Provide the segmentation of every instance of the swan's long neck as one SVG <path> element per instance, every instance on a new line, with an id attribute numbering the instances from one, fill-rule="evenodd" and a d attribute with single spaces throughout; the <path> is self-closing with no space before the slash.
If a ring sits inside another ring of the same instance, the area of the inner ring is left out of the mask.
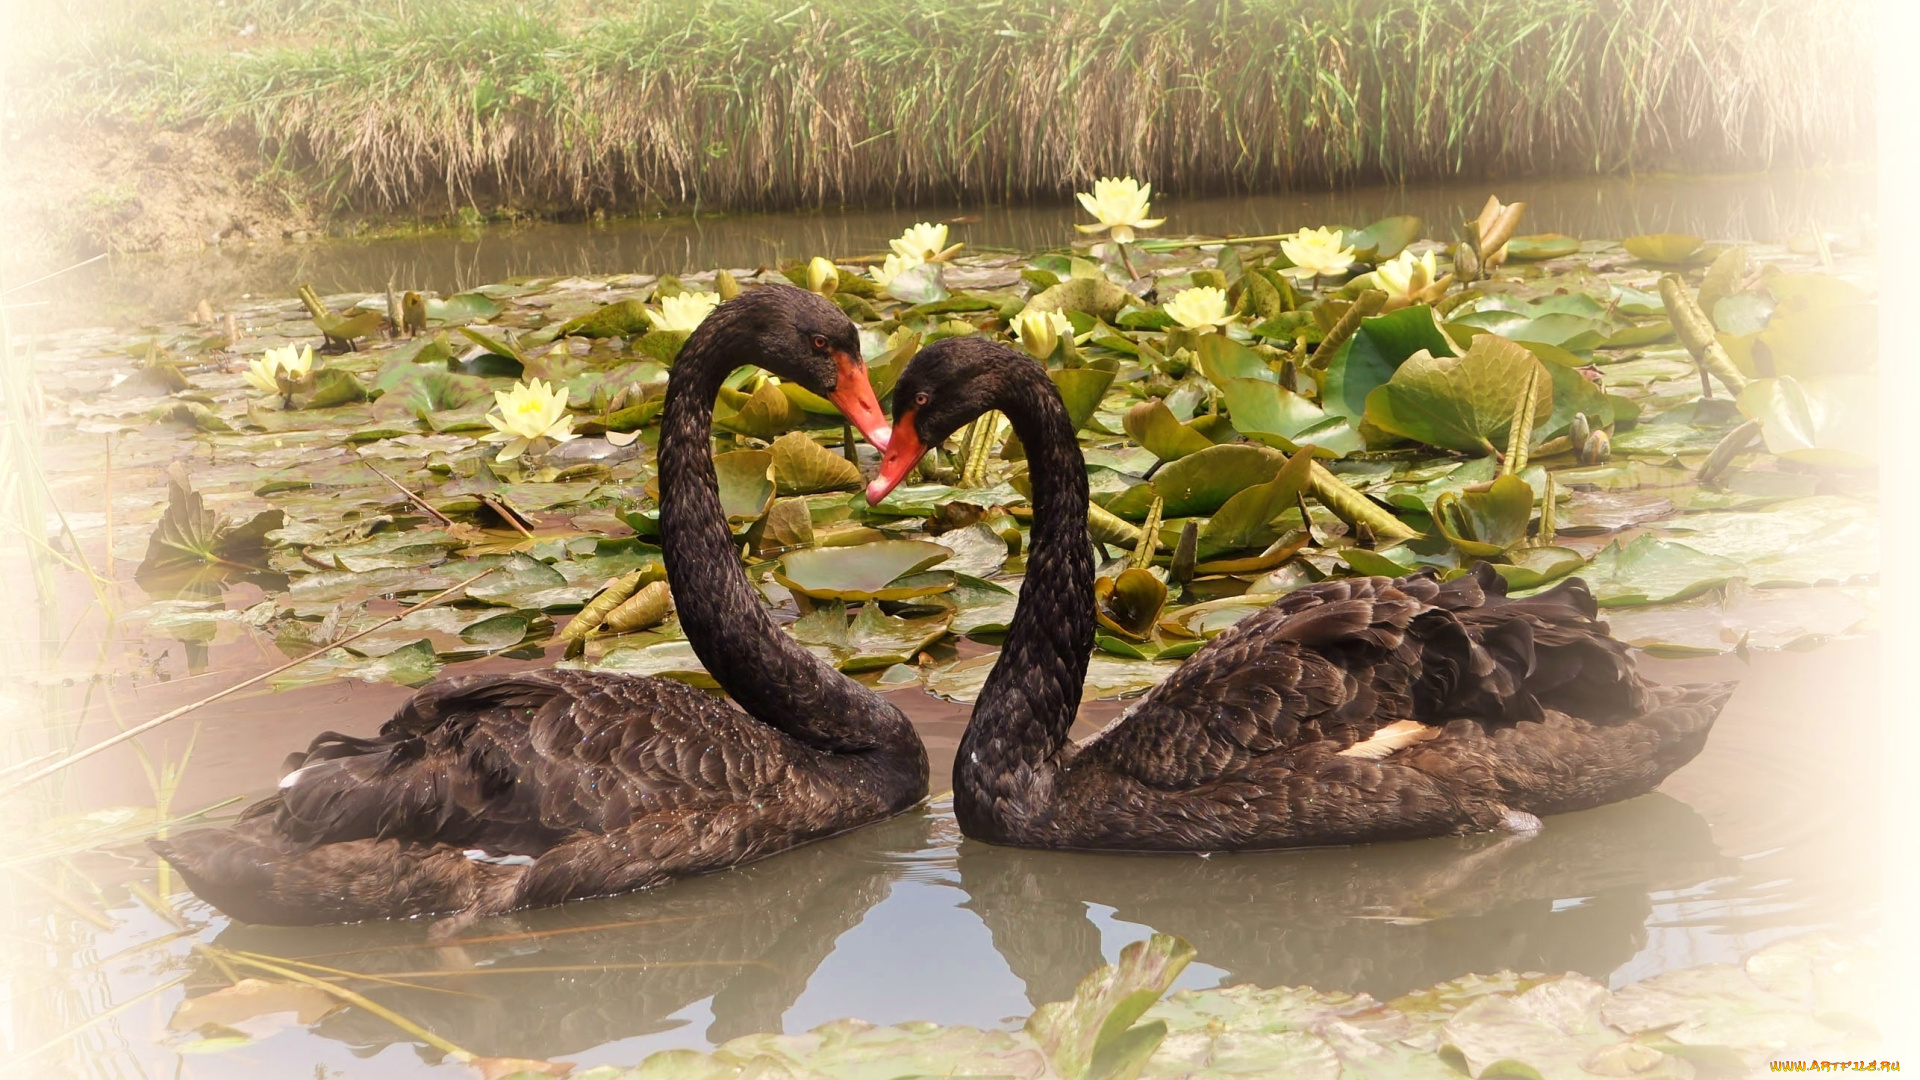
<path id="1" fill-rule="evenodd" d="M 778 627 L 742 570 L 741 553 L 728 529 L 710 453 L 712 405 L 728 372 L 753 355 L 733 349 L 725 323 L 697 332 L 683 350 L 668 381 L 658 452 L 663 552 L 680 622 L 692 649 L 715 680 L 752 716 L 818 749 L 844 753 L 883 750 L 910 753 L 921 746 L 907 719 L 895 706 L 818 660 Z"/>
<path id="2" fill-rule="evenodd" d="M 1053 777 L 1077 713 L 1094 634 L 1093 559 L 1087 524 L 1089 487 L 1073 426 L 1045 371 L 1033 364 L 1012 365 L 993 405 L 1009 417 L 1028 457 L 1033 509 L 1031 547 L 1019 604 L 997 663 L 977 703 L 959 747 L 954 778 L 956 815 L 969 835 L 991 837 L 1008 832 L 1018 819 L 1043 814 L 1050 802 Z"/>

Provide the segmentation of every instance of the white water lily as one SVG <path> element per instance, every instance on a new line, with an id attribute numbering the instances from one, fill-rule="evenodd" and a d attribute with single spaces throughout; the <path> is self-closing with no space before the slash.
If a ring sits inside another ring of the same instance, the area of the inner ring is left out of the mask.
<path id="1" fill-rule="evenodd" d="M 1062 339 L 1071 340 L 1074 336 L 1073 324 L 1059 311 L 1023 311 L 1014 319 L 1013 331 L 1024 348 L 1035 358 L 1044 361 L 1053 354 Z"/>
<path id="2" fill-rule="evenodd" d="M 1443 277 L 1439 275 L 1434 254 L 1430 251 L 1419 258 L 1404 250 L 1396 258 L 1378 266 L 1373 275 L 1379 286 L 1389 296 L 1383 311 L 1390 311 L 1421 303 L 1429 303 L 1443 295 L 1453 280 L 1451 273 Z"/>
<path id="3" fill-rule="evenodd" d="M 244 375 L 249 384 L 266 393 L 282 393 L 277 374 L 284 372 L 289 381 L 296 383 L 306 378 L 312 371 L 313 357 L 310 345 L 297 350 L 292 345 L 267 350 L 260 356 L 250 360 Z"/>
<path id="4" fill-rule="evenodd" d="M 926 262 L 945 261 L 961 249 L 963 244 L 947 245 L 948 225 L 920 222 L 904 231 L 900 237 L 890 241 L 891 250 L 907 264 L 903 269 Z"/>
<path id="5" fill-rule="evenodd" d="M 564 386 L 556 391 L 550 384 L 536 378 L 530 383 L 517 383 L 511 390 L 495 392 L 496 406 L 485 418 L 496 429 L 480 438 L 485 442 L 505 444 L 496 456 L 496 461 L 507 462 L 520 457 L 542 439 L 564 442 L 579 437 L 571 430 L 573 417 L 565 411 L 569 392 Z"/>
<path id="6" fill-rule="evenodd" d="M 1291 237 L 1281 241 L 1282 252 L 1295 265 L 1281 270 L 1285 275 L 1302 278 L 1337 275 L 1345 272 L 1354 261 L 1354 248 L 1342 245 L 1343 233 L 1338 230 L 1323 227 L 1318 229 L 1302 229 Z"/>
<path id="7" fill-rule="evenodd" d="M 1196 329 L 1221 327 L 1232 321 L 1225 290 L 1210 286 L 1197 286 L 1182 291 L 1163 304 L 1163 308 L 1174 321 L 1183 327 Z"/>
<path id="8" fill-rule="evenodd" d="M 688 292 L 661 299 L 659 314 L 650 310 L 646 314 L 656 330 L 691 332 L 719 305 L 720 299 L 718 293 Z"/>
<path id="9" fill-rule="evenodd" d="M 1149 219 L 1151 184 L 1141 185 L 1133 177 L 1103 178 L 1095 181 L 1093 193 L 1075 193 L 1083 207 L 1100 222 L 1094 225 L 1074 225 L 1079 232 L 1091 234 L 1107 231 L 1113 240 L 1124 244 L 1135 240 L 1135 230 L 1153 228 L 1162 224 L 1164 219 Z"/>
<path id="10" fill-rule="evenodd" d="M 889 254 L 881 265 L 872 267 L 869 275 L 883 289 L 890 285 L 895 278 L 907 271 L 924 264 L 924 260 L 916 258 L 905 258 L 898 254 Z"/>

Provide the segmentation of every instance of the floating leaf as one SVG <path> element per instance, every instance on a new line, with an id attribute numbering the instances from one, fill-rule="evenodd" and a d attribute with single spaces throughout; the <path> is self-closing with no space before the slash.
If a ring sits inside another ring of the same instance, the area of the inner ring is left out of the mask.
<path id="1" fill-rule="evenodd" d="M 1423 221 L 1417 216 L 1401 215 L 1381 219 L 1358 231 L 1350 231 L 1343 234 L 1342 246 L 1352 246 L 1356 262 L 1375 263 L 1392 259 L 1409 245 L 1421 237 Z"/>
<path id="2" fill-rule="evenodd" d="M 1132 302 L 1133 298 L 1126 290 L 1103 277 L 1074 277 L 1044 290 L 1030 300 L 1024 310 L 1042 312 L 1054 311 L 1063 312 L 1076 311 L 1085 313 L 1103 322 L 1112 323 L 1121 308 Z"/>
<path id="3" fill-rule="evenodd" d="M 563 323 L 554 336 L 559 337 L 574 336 L 590 338 L 645 336 L 652 328 L 652 322 L 648 315 L 646 306 L 636 299 L 624 299 L 570 319 Z"/>
<path id="4" fill-rule="evenodd" d="M 1581 243 L 1577 238 L 1555 233 L 1546 233 L 1512 237 L 1506 245 L 1508 259 L 1519 261 L 1536 261 L 1569 256 L 1579 253 Z"/>
<path id="5" fill-rule="evenodd" d="M 1509 548 L 1525 539 L 1534 503 L 1534 489 L 1519 476 L 1510 474 L 1496 478 L 1487 491 L 1448 492 L 1435 499 L 1433 519 L 1442 534 L 1465 555 L 1487 558 L 1501 555 Z"/>
<path id="6" fill-rule="evenodd" d="M 457 322 L 461 323 L 491 319 L 501 314 L 502 308 L 495 300 L 479 292 L 464 292 L 444 299 L 430 298 L 425 300 L 425 313 L 428 320 L 443 322 Z"/>
<path id="7" fill-rule="evenodd" d="M 878 599 L 896 600 L 941 590 L 940 586 L 894 585 L 897 579 L 913 575 L 950 558 L 952 552 L 934 542 L 910 540 L 887 540 L 852 547 L 820 548 L 792 552 L 785 556 L 775 578 L 788 588 L 814 598 L 854 602 Z M 950 578 L 944 587 L 952 587 Z"/>
<path id="8" fill-rule="evenodd" d="M 1214 441 L 1175 418 L 1162 399 L 1154 399 L 1133 407 L 1125 416 L 1124 426 L 1129 437 L 1164 461 L 1173 461 L 1212 447 Z"/>
<path id="9" fill-rule="evenodd" d="M 1164 519 L 1212 515 L 1235 494 L 1253 485 L 1270 481 L 1286 463 L 1286 456 L 1275 450 L 1250 444 L 1219 444 L 1172 462 L 1158 471 L 1150 484 L 1138 486 L 1107 509 L 1124 517 L 1143 517 L 1153 496 L 1164 499 Z"/>
<path id="10" fill-rule="evenodd" d="M 1422 352 L 1435 356 L 1453 356 L 1459 354 L 1453 342 L 1444 331 L 1430 306 L 1415 305 L 1384 315 L 1363 319 L 1355 334 L 1330 363 L 1323 379 L 1322 405 L 1328 412 L 1340 415 L 1356 424 L 1364 417 L 1368 395 L 1379 386 L 1384 385 L 1407 359 Z"/>
<path id="11" fill-rule="evenodd" d="M 1583 574 L 1601 607 L 1642 605 L 1682 600 L 1716 587 L 1743 572 L 1741 563 L 1704 553 L 1682 544 L 1663 541 L 1649 535 L 1641 535 L 1623 547 L 1617 539 L 1593 559 L 1589 569 Z"/>
<path id="12" fill-rule="evenodd" d="M 1309 453 L 1302 451 L 1296 453 L 1269 481 L 1247 487 L 1231 496 L 1211 517 L 1199 533 L 1197 553 L 1199 560 L 1209 560 L 1227 552 L 1264 547 L 1276 539 L 1280 532 L 1271 524 L 1282 514 L 1297 507 L 1300 495 L 1309 489 L 1312 459 Z"/>
<path id="13" fill-rule="evenodd" d="M 169 495 L 167 507 L 149 539 L 146 555 L 136 571 L 136 579 L 149 579 L 212 564 L 244 569 L 263 565 L 269 534 L 283 526 L 285 512 L 275 509 L 260 512 L 241 525 L 229 522 L 205 506 L 202 496 L 193 487 L 182 464 L 176 462 L 167 468 Z"/>
<path id="14" fill-rule="evenodd" d="M 1705 245 L 1705 241 L 1698 237 L 1686 234 L 1670 233 L 1660 233 L 1630 237 L 1621 242 L 1630 255 L 1641 261 L 1664 265 L 1685 265 L 1694 261 Z"/>
<path id="15" fill-rule="evenodd" d="M 1407 359 L 1386 383 L 1367 396 L 1366 420 L 1378 428 L 1431 445 L 1464 452 L 1490 454 L 1505 442 L 1516 409 L 1518 389 L 1526 385 L 1528 368 L 1539 368 L 1540 362 L 1524 347 L 1489 334 L 1476 337 L 1465 356 L 1445 359 L 1422 353 Z M 1536 406 L 1536 422 L 1545 422 L 1551 408 Z M 1543 399 L 1547 397 L 1550 379 L 1539 379 Z"/>
<path id="16" fill-rule="evenodd" d="M 1098 409 L 1105 394 L 1114 379 L 1114 372 L 1094 367 L 1053 369 L 1048 373 L 1059 392 L 1075 430 L 1083 429 Z"/>
<path id="17" fill-rule="evenodd" d="M 852 490 L 862 486 L 863 480 L 859 468 L 842 456 L 826 449 L 805 433 L 796 431 L 782 436 L 772 443 L 770 449 L 777 488 L 781 495 L 801 495 L 840 490 Z"/>
<path id="18" fill-rule="evenodd" d="M 1143 640 L 1150 635 L 1167 600 L 1168 592 L 1166 583 L 1149 571 L 1135 567 L 1125 570 L 1116 578 L 1101 577 L 1095 582 L 1096 612 L 1100 624 L 1133 640 Z"/>
<path id="19" fill-rule="evenodd" d="M 1737 398 L 1741 413 L 1760 422 L 1767 450 L 1778 457 L 1803 464 L 1839 468 L 1869 468 L 1877 462 L 1878 382 L 1866 377 L 1840 377 L 1802 382 L 1789 376 L 1751 382 Z"/>
<path id="20" fill-rule="evenodd" d="M 776 494 L 774 456 L 770 451 L 740 450 L 716 455 L 713 460 L 719 487 L 721 505 L 730 522 L 737 523 L 755 521 L 765 513 Z"/>
<path id="21" fill-rule="evenodd" d="M 1233 427 L 1243 436 L 1291 453 L 1307 442 L 1335 457 L 1365 449 L 1365 441 L 1344 417 L 1330 415 L 1307 399 L 1272 382 L 1256 379 L 1230 379 L 1217 384 L 1225 401 Z"/>

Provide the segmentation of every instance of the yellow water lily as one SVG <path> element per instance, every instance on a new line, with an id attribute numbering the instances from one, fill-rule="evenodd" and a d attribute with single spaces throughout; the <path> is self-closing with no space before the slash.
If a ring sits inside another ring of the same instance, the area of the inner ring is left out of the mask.
<path id="1" fill-rule="evenodd" d="M 266 393 L 283 393 L 278 376 L 283 372 L 290 383 L 297 383 L 305 379 L 312 372 L 313 356 L 310 345 L 297 350 L 292 345 L 267 350 L 260 356 L 250 360 L 244 375 L 249 384 Z"/>
<path id="2" fill-rule="evenodd" d="M 484 442 L 505 443 L 496 456 L 496 461 L 507 462 L 519 458 L 543 438 L 563 443 L 578 436 L 571 430 L 573 417 L 565 411 L 569 392 L 565 387 L 557 389 L 536 377 L 530 384 L 517 382 L 511 390 L 495 391 L 496 407 L 485 418 L 495 430 L 481 437 Z"/>
<path id="3" fill-rule="evenodd" d="M 657 313 L 650 310 L 646 314 L 656 330 L 691 332 L 721 303 L 718 293 L 688 292 L 664 298 L 660 301 L 661 311 Z"/>
<path id="4" fill-rule="evenodd" d="M 1302 229 L 1291 237 L 1281 241 L 1282 252 L 1294 265 L 1281 271 L 1288 276 L 1303 278 L 1343 274 L 1355 260 L 1352 246 L 1343 246 L 1343 232 L 1325 227 L 1317 229 Z"/>
<path id="5" fill-rule="evenodd" d="M 1373 275 L 1378 285 L 1389 296 L 1383 311 L 1391 311 L 1417 304 L 1433 302 L 1443 296 L 1453 281 L 1453 275 L 1439 275 L 1434 254 L 1430 251 L 1416 259 L 1411 252 L 1403 250 L 1397 257 L 1376 267 Z"/>
<path id="6" fill-rule="evenodd" d="M 924 264 L 924 260 L 916 258 L 905 258 L 898 254 L 889 254 L 881 265 L 872 267 L 869 275 L 883 289 L 902 273 Z"/>
<path id="7" fill-rule="evenodd" d="M 1062 338 L 1070 340 L 1075 336 L 1072 323 L 1059 311 L 1037 311 L 1027 310 L 1017 316 L 1013 323 L 1013 332 L 1024 348 L 1035 358 L 1044 361 L 1053 354 Z"/>
<path id="8" fill-rule="evenodd" d="M 1195 329 L 1222 327 L 1232 321 L 1225 290 L 1210 286 L 1197 286 L 1182 291 L 1163 304 L 1164 311 L 1180 326 Z"/>
<path id="9" fill-rule="evenodd" d="M 1081 192 L 1075 194 L 1081 205 L 1099 221 L 1096 225 L 1074 225 L 1082 233 L 1095 234 L 1106 231 L 1115 242 L 1128 243 L 1135 239 L 1135 230 L 1159 227 L 1165 219 L 1149 219 L 1151 184 L 1141 185 L 1132 177 L 1097 179 L 1092 194 Z"/>
<path id="10" fill-rule="evenodd" d="M 830 296 L 837 291 L 839 283 L 839 274 L 838 269 L 833 262 L 823 257 L 815 256 L 810 261 L 808 270 L 809 290 L 823 296 Z"/>
<path id="11" fill-rule="evenodd" d="M 947 260 L 965 245 L 959 244 L 947 245 L 948 227 L 944 222 L 939 224 L 923 222 L 913 225 L 899 237 L 889 242 L 892 251 L 903 260 L 911 260 L 910 265 Z"/>

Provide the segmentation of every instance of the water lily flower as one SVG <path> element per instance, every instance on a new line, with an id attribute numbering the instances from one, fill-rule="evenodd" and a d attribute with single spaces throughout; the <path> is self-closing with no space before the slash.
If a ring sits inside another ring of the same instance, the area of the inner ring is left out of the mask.
<path id="1" fill-rule="evenodd" d="M 1112 240 L 1124 244 L 1135 240 L 1135 230 L 1159 227 L 1165 219 L 1149 219 L 1151 184 L 1141 185 L 1132 177 L 1104 178 L 1096 180 L 1093 193 L 1075 193 L 1081 205 L 1099 221 L 1094 225 L 1074 225 L 1079 232 L 1090 234 L 1108 232 Z"/>
<path id="2" fill-rule="evenodd" d="M 1434 254 L 1430 251 L 1416 259 L 1411 252 L 1403 250 L 1396 258 L 1376 267 L 1373 275 L 1379 286 L 1389 296 L 1383 311 L 1391 311 L 1417 304 L 1433 302 L 1443 296 L 1453 281 L 1453 275 L 1439 276 Z"/>
<path id="3" fill-rule="evenodd" d="M 909 266 L 927 262 L 945 261 L 959 251 L 965 244 L 947 245 L 948 227 L 945 223 L 938 224 L 921 222 L 908 229 L 898 238 L 890 241 L 891 250 L 903 260 L 912 260 Z"/>
<path id="4" fill-rule="evenodd" d="M 650 310 L 646 314 L 656 330 L 692 332 L 718 305 L 721 299 L 717 293 L 690 292 L 664 298 L 660 302 L 661 312 L 657 313 Z"/>
<path id="5" fill-rule="evenodd" d="M 496 406 L 485 418 L 496 429 L 480 438 L 483 442 L 504 443 L 495 460 L 501 462 L 514 461 L 544 438 L 563 443 L 579 436 L 571 431 L 573 417 L 565 411 L 569 392 L 564 386 L 556 391 L 550 384 L 536 378 L 530 384 L 517 382 L 511 390 L 495 392 Z"/>
<path id="6" fill-rule="evenodd" d="M 1072 323 L 1059 311 L 1035 311 L 1027 310 L 1016 317 L 1013 323 L 1013 331 L 1024 348 L 1036 359 L 1044 361 L 1052 355 L 1063 338 L 1071 340 L 1074 335 Z"/>
<path id="7" fill-rule="evenodd" d="M 299 383 L 312 372 L 313 358 L 311 347 L 306 346 L 297 351 L 292 345 L 268 350 L 260 356 L 250 360 L 244 375 L 249 384 L 266 393 L 283 393 L 278 375 L 284 373 L 289 383 Z"/>
<path id="8" fill-rule="evenodd" d="M 1337 230 L 1323 227 L 1318 229 L 1303 228 L 1293 236 L 1280 242 L 1282 251 L 1294 265 L 1281 271 L 1288 276 L 1303 278 L 1343 274 L 1355 260 L 1353 247 L 1342 245 L 1343 234 Z"/>
<path id="9" fill-rule="evenodd" d="M 870 276 L 883 289 L 902 273 L 924 264 L 924 260 L 904 257 L 898 254 L 889 254 L 883 264 L 870 268 Z"/>
<path id="10" fill-rule="evenodd" d="M 1232 321 L 1225 290 L 1210 286 L 1197 286 L 1182 291 L 1163 304 L 1164 311 L 1180 326 L 1195 329 L 1215 328 L 1224 326 Z"/>
<path id="11" fill-rule="evenodd" d="M 815 256 L 810 261 L 808 270 L 809 290 L 823 296 L 832 296 L 839 284 L 839 272 L 835 264 L 826 258 Z"/>

